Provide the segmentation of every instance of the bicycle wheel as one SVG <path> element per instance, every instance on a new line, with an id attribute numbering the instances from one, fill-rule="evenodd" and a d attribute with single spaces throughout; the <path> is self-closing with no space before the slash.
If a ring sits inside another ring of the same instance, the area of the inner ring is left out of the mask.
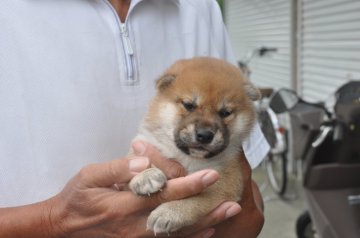
<path id="1" fill-rule="evenodd" d="M 281 196 L 285 194 L 287 185 L 287 162 L 285 154 L 285 151 L 277 154 L 270 152 L 265 160 L 265 164 L 267 176 L 270 184 L 274 192 Z M 276 130 L 274 124 L 275 124 L 272 120 L 267 110 L 261 110 L 258 114 L 259 122 L 263 133 L 271 148 L 274 149 L 277 143 Z"/>
<path id="2" fill-rule="evenodd" d="M 315 238 L 317 237 L 310 215 L 308 211 L 305 211 L 299 216 L 296 222 L 296 233 L 298 238 Z"/>
<path id="3" fill-rule="evenodd" d="M 268 112 L 265 110 L 263 109 L 258 112 L 258 119 L 260 126 L 265 138 L 269 144 L 271 148 L 274 148 L 276 144 L 276 134 L 275 129 L 270 116 Z"/>
<path id="4" fill-rule="evenodd" d="M 274 155 L 270 153 L 266 159 L 265 161 L 265 165 L 267 174 L 269 181 L 270 184 L 274 192 L 281 196 L 285 194 L 287 186 L 287 170 L 286 165 L 287 167 L 286 158 L 284 154 L 282 154 Z"/>

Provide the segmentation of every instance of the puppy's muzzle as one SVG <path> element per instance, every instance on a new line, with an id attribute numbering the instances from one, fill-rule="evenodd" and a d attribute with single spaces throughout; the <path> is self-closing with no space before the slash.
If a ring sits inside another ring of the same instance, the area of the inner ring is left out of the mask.
<path id="1" fill-rule="evenodd" d="M 223 126 L 216 124 L 202 123 L 196 122 L 198 123 L 190 123 L 183 127 L 178 128 L 175 134 L 175 142 L 178 148 L 187 154 L 193 157 L 200 158 L 211 158 L 219 153 L 225 149 L 228 143 L 228 136 L 227 129 Z"/>
<path id="2" fill-rule="evenodd" d="M 196 141 L 202 144 L 209 144 L 213 141 L 215 133 L 211 130 L 204 128 L 197 128 L 195 132 L 196 137 Z"/>

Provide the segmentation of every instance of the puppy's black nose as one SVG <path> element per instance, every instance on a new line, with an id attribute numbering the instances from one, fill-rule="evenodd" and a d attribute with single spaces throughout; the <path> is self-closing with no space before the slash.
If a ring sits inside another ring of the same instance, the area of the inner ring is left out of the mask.
<path id="1" fill-rule="evenodd" d="M 196 129 L 196 140 L 201 143 L 204 144 L 208 144 L 212 141 L 214 137 L 214 133 L 210 130 L 202 128 L 198 128 L 200 129 Z"/>

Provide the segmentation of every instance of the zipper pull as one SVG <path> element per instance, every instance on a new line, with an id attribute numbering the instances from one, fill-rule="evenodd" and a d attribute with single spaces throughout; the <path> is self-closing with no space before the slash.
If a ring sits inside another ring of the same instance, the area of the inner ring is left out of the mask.
<path id="1" fill-rule="evenodd" d="M 128 32 L 125 24 L 121 24 L 121 34 L 123 39 L 124 45 L 126 52 L 128 55 L 132 55 L 134 54 L 133 49 L 131 45 L 130 38 L 129 39 L 129 34 Z"/>

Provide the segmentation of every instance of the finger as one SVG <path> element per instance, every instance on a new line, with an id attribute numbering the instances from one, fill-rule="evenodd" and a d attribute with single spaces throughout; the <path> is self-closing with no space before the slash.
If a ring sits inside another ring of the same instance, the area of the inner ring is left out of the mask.
<path id="1" fill-rule="evenodd" d="M 141 141 L 134 141 L 132 144 L 132 148 L 135 154 L 135 155 L 148 157 L 151 161 L 151 163 L 164 172 L 169 179 L 187 175 L 185 170 L 180 164 L 175 161 L 171 159 L 168 159 L 162 156 L 161 154 L 155 147 L 148 143 Z"/>
<path id="2" fill-rule="evenodd" d="M 169 201 L 181 199 L 195 195 L 201 192 L 208 187 L 214 183 L 219 179 L 219 173 L 213 170 L 202 170 L 189 175 L 185 177 L 175 178 L 177 179 L 168 180 L 166 187 L 161 191 L 148 197 L 138 197 L 138 199 L 133 199 L 132 204 L 128 207 L 145 207 L 151 209 L 156 207 L 161 204 Z"/>
<path id="3" fill-rule="evenodd" d="M 212 237 L 215 233 L 215 229 L 213 228 L 209 228 L 207 229 L 206 229 L 202 231 L 196 233 L 196 234 L 189 236 L 187 237 L 192 238 L 208 238 Z"/>
<path id="4" fill-rule="evenodd" d="M 182 229 L 172 234 L 175 234 L 184 236 L 189 237 L 189 234 L 193 234 L 190 237 L 192 238 L 211 237 L 215 232 L 214 226 L 226 220 L 227 219 L 236 215 L 242 210 L 239 204 L 235 202 L 225 202 L 221 204 L 200 221 L 195 224 L 188 227 Z M 194 231 L 199 231 L 195 233 Z"/>
<path id="5" fill-rule="evenodd" d="M 238 203 L 229 201 L 221 204 L 210 213 L 210 214 L 194 225 L 194 227 L 201 229 L 202 229 L 213 226 L 222 222 L 240 213 L 241 211 L 241 207 Z"/>
<path id="6" fill-rule="evenodd" d="M 215 229 L 213 228 L 209 228 L 196 232 L 194 232 L 194 230 L 183 232 L 185 231 L 178 231 L 171 233 L 156 234 L 155 236 L 158 237 L 169 237 L 167 238 L 174 237 L 180 237 L 185 238 L 183 237 L 190 238 L 209 238 L 215 234 Z M 153 231 L 148 230 L 146 235 L 144 236 L 152 236 L 154 235 Z"/>
<path id="7" fill-rule="evenodd" d="M 164 190 L 152 197 L 152 198 L 157 206 L 165 202 L 181 199 L 192 196 L 198 194 L 208 187 L 214 183 L 219 179 L 219 175 L 217 171 L 208 169 L 206 170 L 199 171 L 185 177 L 175 178 L 177 179 L 168 180 L 167 184 Z"/>
<path id="8" fill-rule="evenodd" d="M 241 208 L 239 204 L 235 202 L 230 202 L 225 202 L 221 204 L 216 208 L 207 216 L 197 223 L 191 226 L 169 234 L 157 234 L 158 237 L 178 237 L 199 238 L 209 238 L 215 234 L 215 229 L 212 227 L 240 213 L 241 212 Z M 147 229 L 147 235 L 149 236 L 153 234 L 153 231 Z"/>
<path id="9" fill-rule="evenodd" d="M 148 158 L 139 156 L 135 156 L 127 159 L 118 159 L 110 161 L 103 163 L 94 164 L 86 166 L 79 172 L 78 176 L 80 180 L 83 185 L 89 188 L 96 187 L 109 187 L 117 183 L 125 183 L 130 181 L 133 176 L 144 170 L 150 166 L 150 162 Z"/>

